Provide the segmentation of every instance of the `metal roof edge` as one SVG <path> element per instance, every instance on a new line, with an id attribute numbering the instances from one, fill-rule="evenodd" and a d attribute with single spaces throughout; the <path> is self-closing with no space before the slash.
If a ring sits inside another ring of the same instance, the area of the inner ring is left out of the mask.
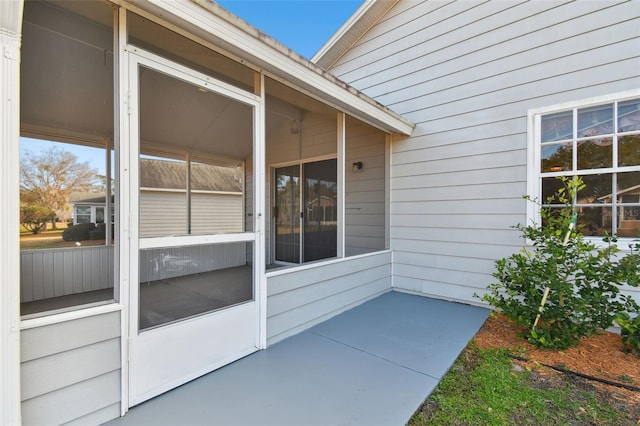
<path id="1" fill-rule="evenodd" d="M 320 47 L 310 60 L 314 63 L 318 63 L 342 38 L 345 34 L 349 32 L 354 25 L 365 15 L 378 0 L 365 0 L 362 4 L 340 28 L 327 40 L 324 45 Z"/>
<path id="2" fill-rule="evenodd" d="M 311 59 L 311 61 L 326 69 L 330 68 L 374 25 L 394 6 L 401 0 L 366 0 L 361 6 L 331 37 L 314 55 Z M 358 30 L 357 26 L 359 22 L 364 22 L 364 27 Z M 348 37 L 351 33 L 353 36 L 353 40 L 349 42 Z M 370 21 L 369 25 L 364 21 Z"/>

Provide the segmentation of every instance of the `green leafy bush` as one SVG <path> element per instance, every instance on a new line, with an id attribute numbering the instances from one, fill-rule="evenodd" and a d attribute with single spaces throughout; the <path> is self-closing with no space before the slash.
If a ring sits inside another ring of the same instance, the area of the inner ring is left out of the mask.
<path id="1" fill-rule="evenodd" d="M 68 228 L 64 231 L 62 236 L 64 241 L 82 241 L 90 239 L 90 232 L 95 229 L 95 223 L 81 223 Z"/>
<path id="2" fill-rule="evenodd" d="M 623 344 L 635 354 L 640 356 L 640 316 L 636 311 L 636 315 L 633 319 L 627 312 L 619 312 L 614 320 L 621 328 L 621 333 Z"/>
<path id="3" fill-rule="evenodd" d="M 546 202 L 562 205 L 556 208 L 541 206 L 542 226 L 515 226 L 532 246 L 496 262 L 496 271 L 493 275 L 499 282 L 488 285 L 488 292 L 482 298 L 517 323 L 527 328 L 528 332 L 525 336 L 531 343 L 544 348 L 562 349 L 577 345 L 581 337 L 588 336 L 611 326 L 618 312 L 634 311 L 637 307 L 632 297 L 620 295 L 620 287 L 626 283 L 638 285 L 638 259 L 637 252 L 621 257 L 614 238 L 605 238 L 606 246 L 598 247 L 587 239 L 576 229 L 571 229 L 572 218 L 576 211 L 571 207 L 578 193 L 586 185 L 578 178 L 572 179 L 562 178 L 564 186 Z M 550 288 L 549 295 L 537 325 L 533 327 L 546 286 Z"/>

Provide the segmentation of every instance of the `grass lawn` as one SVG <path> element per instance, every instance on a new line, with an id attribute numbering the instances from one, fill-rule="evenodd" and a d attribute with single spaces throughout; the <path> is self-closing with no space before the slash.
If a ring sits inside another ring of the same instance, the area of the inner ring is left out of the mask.
<path id="1" fill-rule="evenodd" d="M 34 234 L 28 231 L 21 229 L 20 236 L 20 250 L 26 250 L 49 249 L 65 248 L 78 247 L 77 243 L 73 241 L 63 241 L 62 234 L 65 228 L 54 230 L 50 229 L 43 231 L 38 234 Z M 103 240 L 86 240 L 79 242 L 80 246 L 85 246 L 104 245 L 106 240 L 102 239 Z"/>
<path id="2" fill-rule="evenodd" d="M 632 425 L 640 424 L 635 407 L 628 407 L 624 403 L 618 403 L 611 393 L 600 392 L 584 380 L 558 373 L 535 364 L 521 364 L 507 356 L 505 349 L 480 349 L 472 342 L 458 359 L 436 389 L 409 421 L 409 426 L 428 425 Z"/>

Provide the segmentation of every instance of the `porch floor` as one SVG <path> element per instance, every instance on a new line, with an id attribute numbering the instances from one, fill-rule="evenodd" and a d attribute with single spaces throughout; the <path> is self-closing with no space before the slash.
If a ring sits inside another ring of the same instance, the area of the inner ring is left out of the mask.
<path id="1" fill-rule="evenodd" d="M 485 321 L 489 311 L 482 308 L 396 292 L 388 292 L 314 327 L 133 408 L 124 417 L 111 421 L 111 425 L 404 425 L 445 374 L 459 354 Z"/>

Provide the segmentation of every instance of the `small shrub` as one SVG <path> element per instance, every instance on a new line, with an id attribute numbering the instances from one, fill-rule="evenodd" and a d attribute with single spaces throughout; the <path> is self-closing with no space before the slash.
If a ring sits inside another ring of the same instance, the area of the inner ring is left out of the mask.
<path id="1" fill-rule="evenodd" d="M 621 333 L 623 344 L 632 352 L 640 356 L 640 316 L 636 311 L 636 315 L 633 319 L 627 312 L 619 312 L 616 316 L 615 321 L 621 328 Z"/>
<path id="2" fill-rule="evenodd" d="M 92 223 L 81 223 L 83 224 L 78 224 L 66 229 L 63 233 L 62 237 L 64 241 L 81 241 L 90 239 L 90 233 L 96 226 Z"/>
<path id="3" fill-rule="evenodd" d="M 575 213 L 572 203 L 578 192 L 586 186 L 579 178 L 570 179 L 562 178 L 564 185 L 548 202 L 561 203 L 563 207 L 541 207 L 542 226 L 515 226 L 532 245 L 506 258 L 496 261 L 496 271 L 493 275 L 499 282 L 490 284 L 483 298 L 508 317 L 529 330 L 525 337 L 534 345 L 545 348 L 561 349 L 577 345 L 581 337 L 588 336 L 611 326 L 618 312 L 633 311 L 638 308 L 632 297 L 620 295 L 620 287 L 625 284 L 638 285 L 638 256 L 637 251 L 618 259 L 619 251 L 614 238 L 605 238 L 607 246 L 597 247 L 583 236 L 579 229 L 571 229 L 570 224 Z M 537 326 L 532 328 L 546 287 L 551 289 Z"/>
<path id="4" fill-rule="evenodd" d="M 89 238 L 92 240 L 101 240 L 106 238 L 106 228 L 104 223 L 98 223 L 93 230 L 89 231 Z"/>

